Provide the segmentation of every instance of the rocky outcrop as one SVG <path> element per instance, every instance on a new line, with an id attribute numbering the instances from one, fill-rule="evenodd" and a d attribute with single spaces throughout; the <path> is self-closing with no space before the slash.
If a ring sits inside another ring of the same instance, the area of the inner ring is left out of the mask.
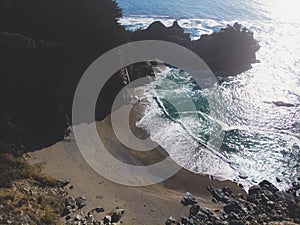
<path id="1" fill-rule="evenodd" d="M 202 58 L 216 75 L 221 76 L 229 76 L 236 75 L 250 68 L 252 63 L 257 63 L 255 53 L 259 48 L 257 41 L 253 38 L 253 33 L 236 22 L 233 26 L 229 25 L 218 32 L 208 35 L 203 35 L 197 40 L 191 40 L 189 34 L 185 33 L 183 28 L 175 21 L 171 27 L 166 27 L 160 22 L 156 21 L 150 25 L 146 30 L 139 30 L 132 34 L 132 40 L 162 40 L 176 43 L 186 47 L 194 52 Z"/>
<path id="2" fill-rule="evenodd" d="M 138 30 L 133 33 L 132 34 L 132 40 L 136 41 L 137 40 L 162 40 L 177 43 L 186 46 L 191 41 L 190 36 L 189 34 L 185 33 L 183 28 L 179 26 L 179 25 L 176 20 L 171 27 L 167 27 L 159 21 L 156 21 L 149 25 L 149 27 L 144 30 Z"/>
<path id="3" fill-rule="evenodd" d="M 240 194 L 236 195 L 232 193 L 231 189 L 226 187 L 221 190 L 214 189 L 213 187 L 208 187 L 209 192 L 212 194 L 215 203 L 225 204 L 223 210 L 219 209 L 214 211 L 208 208 L 202 207 L 197 202 L 195 197 L 188 193 L 187 192 L 181 202 L 186 206 L 190 205 L 189 216 L 181 218 L 177 221 L 171 217 L 167 219 L 165 224 L 173 224 L 194 225 L 210 224 L 214 225 L 237 224 L 235 225 L 257 224 L 300 224 L 300 200 L 299 198 L 300 184 L 296 181 L 291 188 L 286 191 L 280 191 L 272 184 L 265 180 L 256 185 L 251 187 L 250 186 L 248 195 L 244 196 Z M 283 221 L 289 221 L 287 222 L 281 222 Z"/>

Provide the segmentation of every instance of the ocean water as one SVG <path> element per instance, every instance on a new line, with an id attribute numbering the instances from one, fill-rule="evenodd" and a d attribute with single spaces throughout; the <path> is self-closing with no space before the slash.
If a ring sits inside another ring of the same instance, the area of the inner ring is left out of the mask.
<path id="1" fill-rule="evenodd" d="M 224 79 L 215 90 L 197 90 L 194 85 L 189 75 L 179 70 L 172 69 L 156 77 L 154 81 L 146 86 L 146 91 L 150 104 L 143 119 L 137 125 L 148 131 L 152 139 L 162 145 L 176 162 L 195 173 L 209 174 L 224 179 L 236 180 L 247 187 L 266 178 L 283 190 L 300 175 L 300 45 L 300 15 L 298 11 L 300 4 L 299 0 L 247 0 L 243 1 L 231 0 L 158 0 L 147 1 L 135 0 L 116 0 L 123 11 L 123 18 L 118 19 L 120 23 L 128 29 L 133 30 L 146 27 L 155 20 L 159 20 L 169 27 L 175 19 L 189 33 L 193 39 L 197 39 L 202 34 L 207 34 L 220 30 L 221 27 L 238 22 L 250 29 L 262 48 L 257 53 L 257 58 L 261 63 L 253 64 L 253 68 L 237 76 Z M 180 112 L 175 110 L 169 102 L 177 101 L 183 106 L 191 99 L 195 102 L 196 110 L 192 112 L 182 107 Z M 212 133 L 222 131 L 224 135 L 221 148 L 209 145 L 209 140 Z M 281 107 L 274 105 L 272 101 L 280 101 L 294 105 L 291 107 Z M 276 177 L 282 179 L 281 183 L 276 182 Z M 248 179 L 242 179 L 245 175 Z"/>

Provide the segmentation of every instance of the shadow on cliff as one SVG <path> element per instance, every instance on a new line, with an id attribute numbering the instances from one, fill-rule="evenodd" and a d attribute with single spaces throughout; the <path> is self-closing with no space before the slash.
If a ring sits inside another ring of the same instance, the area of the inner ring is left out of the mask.
<path id="1" fill-rule="evenodd" d="M 151 39 L 175 42 L 190 49 L 200 56 L 211 68 L 218 75 L 224 76 L 235 75 L 249 68 L 256 61 L 255 54 L 259 47 L 251 32 L 237 24 L 223 29 L 218 33 L 203 36 L 198 40 L 193 41 L 175 21 L 172 27 L 166 27 L 159 22 L 155 22 L 146 29 L 133 32 L 129 32 L 119 25 L 116 19 L 122 16 L 122 12 L 113 0 L 30 0 L 26 1 L 18 0 L 0 1 L 0 99 L 1 104 L 0 119 L 9 121 L 22 130 L 25 135 L 23 143 L 29 149 L 36 149 L 49 145 L 63 138 L 64 132 L 68 124 L 67 117 L 71 118 L 71 111 L 73 95 L 81 76 L 90 64 L 99 56 L 105 52 L 119 45 L 130 41 Z M 101 93 L 98 101 L 96 119 L 100 120 L 110 113 L 113 100 L 118 93 L 125 85 L 120 73 L 116 73 L 110 79 Z M 132 80 L 152 73 L 151 64 L 141 63 L 128 67 Z M 5 127 L 0 127 L 1 133 L 6 134 Z"/>

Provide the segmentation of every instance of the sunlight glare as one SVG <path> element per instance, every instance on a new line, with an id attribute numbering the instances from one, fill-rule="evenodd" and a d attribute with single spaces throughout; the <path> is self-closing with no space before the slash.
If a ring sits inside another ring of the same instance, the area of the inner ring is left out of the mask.
<path id="1" fill-rule="evenodd" d="M 271 13 L 272 13 L 274 18 L 278 19 L 281 22 L 294 22 L 299 23 L 300 21 L 300 15 L 299 11 L 300 7 L 300 0 L 274 0 L 271 5 L 270 8 Z"/>

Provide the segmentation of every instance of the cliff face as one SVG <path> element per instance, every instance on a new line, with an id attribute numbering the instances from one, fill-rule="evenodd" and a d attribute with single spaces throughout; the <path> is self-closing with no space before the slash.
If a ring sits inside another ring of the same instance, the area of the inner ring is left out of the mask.
<path id="1" fill-rule="evenodd" d="M 30 148 L 35 148 L 49 145 L 62 138 L 67 125 L 66 114 L 70 117 L 73 95 L 77 85 L 84 71 L 97 57 L 110 49 L 119 45 L 127 40 L 125 30 L 117 23 L 115 18 L 121 16 L 121 12 L 114 1 L 108 0 L 89 0 L 85 1 L 77 0 L 29 0 L 25 2 L 21 0 L 10 0 L 0 6 L 0 100 L 1 104 L 0 121 L 8 117 L 12 123 L 23 129 L 27 136 L 24 144 Z"/>
<path id="2" fill-rule="evenodd" d="M 30 148 L 36 148 L 46 146 L 62 138 L 67 124 L 66 116 L 71 117 L 71 109 L 74 92 L 81 77 L 88 66 L 99 56 L 105 52 L 123 43 L 130 41 L 152 39 L 174 42 L 189 48 L 203 58 L 214 72 L 223 75 L 233 75 L 245 70 L 255 61 L 255 51 L 259 48 L 251 32 L 242 29 L 237 25 L 223 29 L 221 32 L 210 35 L 202 36 L 199 40 L 193 41 L 175 21 L 172 27 L 166 27 L 159 22 L 155 22 L 145 30 L 139 30 L 133 33 L 125 31 L 114 19 L 121 16 L 121 11 L 115 2 L 110 0 L 38 0 L 29 0 L 25 2 L 21 0 L 9 0 L 0 5 L 0 100 L 1 104 L 0 121 L 7 119 L 22 129 L 26 137 L 23 144 Z M 125 85 L 118 72 L 109 81 L 101 93 L 98 101 L 96 119 L 102 119 L 110 112 L 112 103 L 119 90 Z M 133 79 L 152 73 L 150 64 L 143 63 L 127 68 Z M 5 129 L 0 127 L 0 133 L 6 133 Z"/>

